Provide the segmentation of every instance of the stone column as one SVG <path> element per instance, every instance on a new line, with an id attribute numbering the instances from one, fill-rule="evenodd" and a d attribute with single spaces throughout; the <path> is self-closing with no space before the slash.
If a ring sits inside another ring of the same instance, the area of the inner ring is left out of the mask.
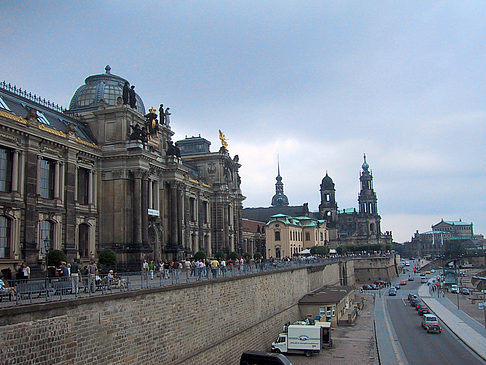
<path id="1" fill-rule="evenodd" d="M 24 191 L 24 186 L 25 182 L 24 177 L 24 172 L 25 156 L 23 152 L 21 151 L 18 153 L 20 154 L 19 163 L 19 173 L 20 171 L 19 178 L 19 192 L 23 197 Z"/>
<path id="2" fill-rule="evenodd" d="M 63 162 L 60 162 L 60 200 L 63 202 L 65 199 L 65 166 Z"/>
<path id="3" fill-rule="evenodd" d="M 59 164 L 58 160 L 55 164 L 55 169 L 54 188 L 54 197 L 55 199 L 59 199 L 60 172 Z"/>
<path id="4" fill-rule="evenodd" d="M 41 190 L 40 184 L 41 176 L 41 163 L 42 159 L 41 156 L 38 156 L 37 159 L 37 176 L 36 193 L 39 197 L 40 196 Z"/>
<path id="5" fill-rule="evenodd" d="M 18 184 L 19 156 L 19 151 L 15 150 L 13 154 L 12 174 L 12 189 L 11 187 L 12 192 L 18 192 Z"/>
<path id="6" fill-rule="evenodd" d="M 96 206 L 97 206 L 97 174 L 96 170 L 92 170 L 93 176 L 92 195 L 93 193 L 93 205 Z"/>
<path id="7" fill-rule="evenodd" d="M 178 246 L 183 246 L 183 238 L 182 234 L 183 224 L 183 198 L 184 200 L 183 192 L 180 186 L 178 186 L 177 189 L 177 242 Z"/>
<path id="8" fill-rule="evenodd" d="M 79 167 L 77 166 L 75 166 L 74 171 L 74 202 L 77 203 L 78 201 L 78 175 Z"/>
<path id="9" fill-rule="evenodd" d="M 153 200 L 153 181 L 149 179 L 148 180 L 148 208 L 150 209 L 154 209 Z"/>
<path id="10" fill-rule="evenodd" d="M 160 206 L 160 188 L 159 183 L 157 180 L 155 183 L 155 203 L 154 205 L 155 209 L 159 211 L 159 217 L 161 217 Z"/>
<path id="11" fill-rule="evenodd" d="M 177 219 L 177 191 L 175 183 L 170 183 L 169 187 L 170 191 L 169 196 L 169 202 L 170 220 L 169 224 L 170 228 L 170 245 L 174 246 L 178 246 L 177 235 L 177 226 L 178 228 Z"/>
<path id="12" fill-rule="evenodd" d="M 148 195 L 147 197 L 148 191 L 148 186 L 150 183 L 148 179 L 147 174 L 144 173 L 142 177 L 141 203 L 141 208 L 142 230 L 142 242 L 144 246 L 148 246 Z"/>
<path id="13" fill-rule="evenodd" d="M 93 174 L 92 170 L 89 170 L 88 177 L 88 205 L 92 205 L 93 203 L 93 193 L 92 195 L 93 187 Z"/>
<path id="14" fill-rule="evenodd" d="M 142 170 L 137 170 L 133 172 L 134 180 L 134 193 L 133 208 L 134 230 L 134 243 L 138 244 L 142 244 L 142 216 L 141 212 L 142 196 Z"/>

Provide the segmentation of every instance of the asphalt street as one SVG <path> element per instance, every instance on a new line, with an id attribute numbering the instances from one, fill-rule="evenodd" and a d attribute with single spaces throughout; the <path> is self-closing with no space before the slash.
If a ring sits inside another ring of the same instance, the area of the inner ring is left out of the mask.
<path id="1" fill-rule="evenodd" d="M 389 314 L 398 341 L 409 364 L 452 364 L 456 365 L 461 364 L 483 364 L 484 362 L 478 356 L 473 353 L 452 333 L 445 326 L 441 325 L 442 329 L 442 334 L 437 334 L 427 333 L 421 326 L 421 317 L 414 308 L 410 306 L 407 299 L 408 293 L 412 292 L 416 294 L 417 290 L 420 285 L 420 279 L 417 274 L 416 280 L 412 282 L 408 281 L 407 284 L 397 291 L 397 296 L 388 296 L 386 291 L 384 292 L 387 310 Z M 402 278 L 408 278 L 408 274 Z"/>

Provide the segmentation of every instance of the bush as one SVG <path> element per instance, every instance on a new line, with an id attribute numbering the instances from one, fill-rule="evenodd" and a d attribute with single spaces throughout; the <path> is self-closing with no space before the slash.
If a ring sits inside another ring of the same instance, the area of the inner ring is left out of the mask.
<path id="1" fill-rule="evenodd" d="M 229 259 L 233 260 L 233 261 L 238 259 L 239 257 L 239 255 L 235 252 L 231 252 L 229 255 Z"/>
<path id="2" fill-rule="evenodd" d="M 243 256 L 246 261 L 250 260 L 252 257 L 252 255 L 250 253 L 246 252 L 242 254 L 244 255 Z"/>
<path id="3" fill-rule="evenodd" d="M 347 247 L 345 246 L 339 246 L 336 248 L 336 252 L 340 255 L 342 255 L 346 253 L 347 251 Z"/>
<path id="4" fill-rule="evenodd" d="M 108 266 L 112 266 L 116 265 L 117 261 L 116 253 L 113 250 L 109 249 L 104 249 L 100 254 L 99 258 L 99 262 L 101 265 Z"/>
<path id="5" fill-rule="evenodd" d="M 63 251 L 59 250 L 51 250 L 53 251 L 49 251 L 47 261 L 48 266 L 53 266 L 58 267 L 63 261 L 66 262 L 67 260 L 66 255 Z"/>
<path id="6" fill-rule="evenodd" d="M 260 252 L 256 252 L 254 255 L 254 259 L 256 260 L 260 260 L 262 258 L 262 254 Z"/>
<path id="7" fill-rule="evenodd" d="M 195 253 L 194 258 L 197 260 L 202 260 L 206 259 L 207 256 L 205 252 L 203 251 L 199 251 Z"/>
<path id="8" fill-rule="evenodd" d="M 222 259 L 224 256 L 223 252 L 219 251 L 217 251 L 214 255 L 215 258 L 218 259 Z"/>

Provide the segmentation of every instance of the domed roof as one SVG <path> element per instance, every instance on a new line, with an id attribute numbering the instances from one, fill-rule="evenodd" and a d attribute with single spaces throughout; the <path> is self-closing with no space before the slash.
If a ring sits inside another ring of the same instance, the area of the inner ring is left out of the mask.
<path id="1" fill-rule="evenodd" d="M 113 106 L 117 105 L 117 98 L 122 96 L 123 85 L 128 81 L 119 76 L 110 73 L 111 69 L 108 64 L 105 68 L 106 73 L 90 76 L 85 79 L 85 85 L 80 86 L 76 91 L 70 102 L 69 110 L 73 112 L 81 112 L 96 109 L 101 99 L 109 106 Z M 142 100 L 138 94 L 136 94 L 136 110 L 145 115 L 145 109 Z"/>
<path id="2" fill-rule="evenodd" d="M 369 168 L 369 165 L 366 160 L 366 157 L 365 153 L 363 157 L 364 159 L 364 164 L 363 162 L 362 167 L 363 171 L 367 172 Z"/>
<path id="3" fill-rule="evenodd" d="M 321 184 L 321 188 L 328 189 L 333 189 L 335 185 L 333 182 L 332 178 L 328 176 L 328 174 L 326 170 L 326 175 L 322 180 Z"/>
<path id="4" fill-rule="evenodd" d="M 286 195 L 282 193 L 276 193 L 272 198 L 271 206 L 287 206 L 290 204 Z"/>

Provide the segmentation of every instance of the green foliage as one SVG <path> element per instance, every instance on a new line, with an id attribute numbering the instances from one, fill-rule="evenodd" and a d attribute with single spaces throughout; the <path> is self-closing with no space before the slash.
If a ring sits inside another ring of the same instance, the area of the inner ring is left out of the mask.
<path id="1" fill-rule="evenodd" d="M 100 254 L 99 258 L 99 262 L 101 265 L 108 266 L 112 266 L 116 265 L 117 261 L 116 253 L 113 250 L 109 249 L 104 249 Z"/>
<path id="2" fill-rule="evenodd" d="M 328 254 L 329 252 L 329 247 L 325 246 L 313 246 L 310 250 L 311 255 L 316 256 L 324 256 Z"/>
<path id="3" fill-rule="evenodd" d="M 447 259 L 456 259 L 463 256 L 466 252 L 465 248 L 464 247 L 461 242 L 451 241 L 447 241 L 446 244 L 445 252 L 444 253 L 444 257 Z"/>
<path id="4" fill-rule="evenodd" d="M 222 259 L 224 256 L 223 252 L 219 251 L 217 251 L 214 255 L 215 258 L 218 259 Z"/>
<path id="5" fill-rule="evenodd" d="M 205 252 L 203 251 L 199 251 L 195 253 L 194 258 L 197 260 L 202 260 L 206 259 L 207 256 Z"/>
<path id="6" fill-rule="evenodd" d="M 244 255 L 243 256 L 245 260 L 248 260 L 252 258 L 252 255 L 250 253 L 246 252 L 242 254 Z"/>
<path id="7" fill-rule="evenodd" d="M 59 250 L 51 250 L 53 251 L 49 251 L 48 256 L 47 263 L 48 261 L 48 266 L 54 266 L 58 267 L 63 261 L 66 262 L 67 260 L 66 255 L 63 251 Z"/>
<path id="8" fill-rule="evenodd" d="M 336 248 L 336 252 L 340 255 L 344 255 L 343 254 L 347 253 L 348 249 L 347 246 L 339 246 Z"/>
<path id="9" fill-rule="evenodd" d="M 254 259 L 259 260 L 262 258 L 262 254 L 260 252 L 256 252 L 254 255 Z"/>
<path id="10" fill-rule="evenodd" d="M 233 260 L 237 260 L 239 257 L 239 255 L 235 252 L 231 252 L 229 255 L 229 259 Z"/>

